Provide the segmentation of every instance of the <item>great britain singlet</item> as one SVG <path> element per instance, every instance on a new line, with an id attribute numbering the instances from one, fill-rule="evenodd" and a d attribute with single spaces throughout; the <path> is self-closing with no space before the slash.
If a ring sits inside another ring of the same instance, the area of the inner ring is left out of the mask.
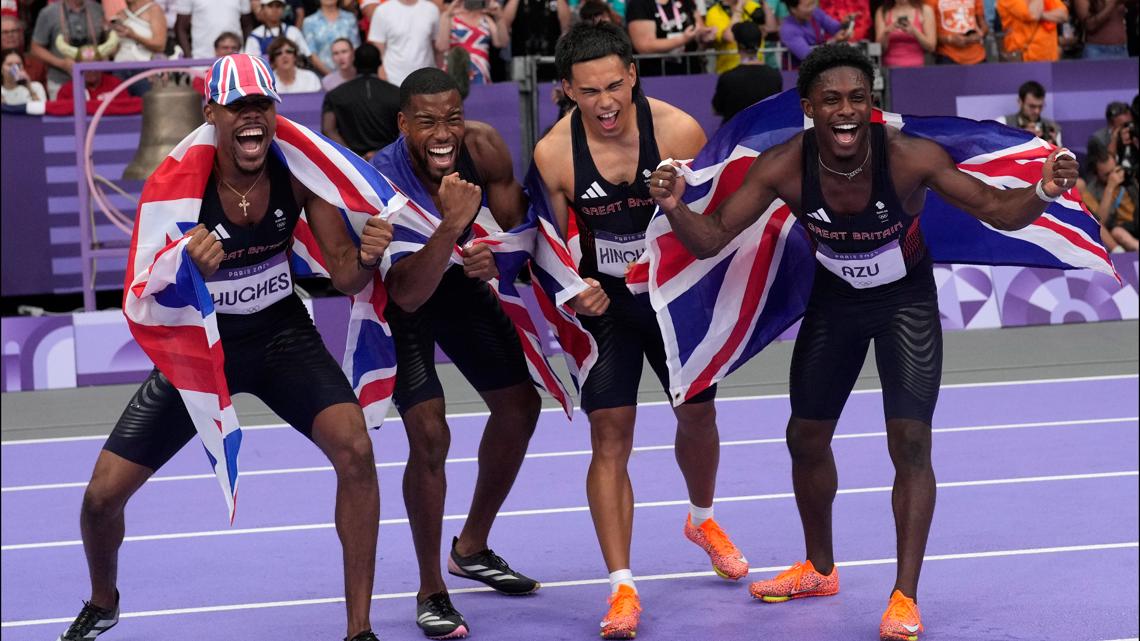
<path id="1" fill-rule="evenodd" d="M 821 275 L 833 285 L 844 283 L 855 289 L 872 288 L 901 280 L 913 271 L 929 271 L 931 265 L 917 216 L 908 213 L 896 195 L 890 175 L 886 149 L 886 137 L 883 125 L 873 122 L 870 127 L 872 190 L 868 203 L 862 211 L 852 215 L 834 213 L 824 200 L 820 180 L 819 156 L 815 134 L 809 130 L 803 136 L 803 180 L 800 221 L 808 232 L 819 264 L 826 269 L 817 271 L 817 282 Z"/>
<path id="2" fill-rule="evenodd" d="M 294 291 L 289 259 L 293 233 L 301 212 L 294 196 L 289 172 L 273 152 L 267 156 L 266 174 L 270 183 L 270 196 L 265 215 L 252 227 L 234 223 L 227 219 L 219 199 L 219 189 L 225 189 L 212 172 L 206 187 L 198 220 L 221 241 L 225 255 L 218 270 L 206 282 L 219 317 L 219 331 L 239 331 L 261 323 L 275 314 L 273 305 L 290 297 Z"/>
<path id="3" fill-rule="evenodd" d="M 645 250 L 645 232 L 656 205 L 649 193 L 648 179 L 661 160 L 654 133 L 651 109 L 647 98 L 639 94 L 634 98 L 639 136 L 639 157 L 634 182 L 615 185 L 606 180 L 597 169 L 590 152 L 580 111 L 575 110 L 571 116 L 571 132 L 574 168 L 574 197 L 571 203 L 571 224 L 577 226 L 582 253 L 579 271 L 582 276 L 598 279 L 608 293 L 629 294 L 625 287 L 624 276 L 627 265 L 638 258 Z"/>

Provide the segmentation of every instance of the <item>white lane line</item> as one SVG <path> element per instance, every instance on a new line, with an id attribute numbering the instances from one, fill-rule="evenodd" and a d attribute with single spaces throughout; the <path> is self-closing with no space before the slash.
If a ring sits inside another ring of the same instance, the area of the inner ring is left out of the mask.
<path id="1" fill-rule="evenodd" d="M 1062 420 L 937 428 L 931 431 L 936 434 L 961 433 L 1018 429 L 1130 423 L 1140 421 L 1140 416 L 1111 418 Z M 327 472 L 333 472 L 333 467 L 327 465 L 242 471 L 242 477 Z M 12 486 L 0 488 L 1 493 L 82 488 L 86 487 L 88 481 Z M 214 474 L 202 473 L 197 474 L 154 476 L 147 482 L 162 482 L 204 480 L 217 480 Z M 527 453 L 525 459 L 555 458 L 592 455 L 590 450 L 567 450 L 563 451 Z M 785 443 L 785 437 L 722 441 L 721 447 L 746 446 Z M 839 440 L 885 437 L 885 431 L 835 434 L 834 439 Z M 640 446 L 633 448 L 633 452 L 670 451 L 675 447 L 671 444 Z M 478 463 L 477 457 L 456 457 L 445 460 L 447 464 Z M 406 465 L 406 461 L 393 461 L 375 464 L 378 469 L 401 468 Z"/>
<path id="2" fill-rule="evenodd" d="M 1059 378 L 950 384 L 942 384 L 940 389 L 961 389 L 1029 385 L 1055 384 L 1133 379 L 1140 377 L 1139 373 L 1080 377 Z M 41 438 L 35 439 L 16 439 L 0 441 L 0 446 L 44 444 L 82 441 L 105 440 L 108 434 L 82 436 Z M 718 398 L 717 403 L 781 399 L 790 398 L 787 393 L 775 394 L 739 396 Z M 260 425 L 243 425 L 241 429 L 250 431 L 287 428 L 291 426 L 284 423 L 271 423 Z M 445 415 L 448 419 L 490 416 L 486 410 L 477 412 L 453 413 Z M 852 390 L 852 395 L 873 394 L 882 393 L 881 387 Z M 638 403 L 639 407 L 671 405 L 669 401 L 650 401 Z M 560 413 L 564 411 L 559 407 L 548 407 L 541 409 L 542 413 Z M 385 423 L 401 423 L 402 419 L 398 416 L 385 419 Z M 575 406 L 575 412 L 580 411 L 580 407 Z"/>
<path id="3" fill-rule="evenodd" d="M 968 560 L 986 558 L 998 558 L 1125 549 L 1140 547 L 1140 541 L 1129 542 L 987 551 L 933 555 L 924 556 L 924 562 Z M 328 597 L 324 598 L 220 605 L 121 613 L 122 619 L 195 614 L 343 603 L 344 597 Z M 715 576 L 713 571 L 700 571 L 637 576 L 638 582 L 671 580 Z M 542 584 L 543 590 L 594 585 L 608 584 L 608 578 L 592 578 L 588 579 L 548 582 Z M 74 617 L 5 621 L 0 627 L 7 628 L 70 623 Z M 835 563 L 840 567 L 864 567 L 896 564 L 896 558 L 879 558 Z M 416 597 L 416 592 L 373 594 L 371 600 L 386 600 L 412 598 Z M 763 574 L 785 570 L 786 566 L 750 568 L 750 574 Z M 492 591 L 489 587 L 449 589 L 449 593 L 455 594 Z"/>
<path id="4" fill-rule="evenodd" d="M 203 531 L 126 536 L 123 542 L 137 542 L 254 534 L 263 534 L 333 529 L 335 523 L 319 523 Z M 968 481 L 938 482 L 937 487 L 941 489 L 1100 479 L 1140 476 L 1140 470 L 1111 472 L 990 479 Z M 569 507 L 500 511 L 497 517 L 516 517 L 588 512 L 588 506 L 573 506 Z M 0 546 L 0 552 L 81 546 L 82 540 L 61 540 L 30 543 L 12 544 Z M 795 498 L 792 492 L 723 497 L 715 498 L 716 503 L 746 502 Z M 892 492 L 892 486 L 874 486 L 859 488 L 842 488 L 838 490 L 838 495 L 850 495 Z M 635 508 L 647 508 L 681 506 L 689 505 L 688 499 L 642 502 L 635 502 Z M 401 525 L 409 523 L 407 518 L 392 518 L 379 520 L 380 526 Z M 468 514 L 443 515 L 443 521 L 465 520 Z"/>

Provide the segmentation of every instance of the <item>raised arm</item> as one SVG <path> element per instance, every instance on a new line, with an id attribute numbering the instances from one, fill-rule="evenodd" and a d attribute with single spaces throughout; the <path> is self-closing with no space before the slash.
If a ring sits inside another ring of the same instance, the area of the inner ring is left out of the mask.
<path id="1" fill-rule="evenodd" d="M 334 287 L 345 294 L 356 294 L 371 280 L 374 271 L 392 239 L 392 225 L 376 216 L 369 219 L 361 235 L 361 244 L 358 249 L 349 236 L 338 208 L 305 190 L 304 207 L 311 228 L 322 253 Z"/>
<path id="2" fill-rule="evenodd" d="M 950 204 L 968 213 L 996 229 L 1009 231 L 1020 229 L 1030 224 L 1039 217 L 1047 205 L 1075 185 L 1078 174 L 1076 160 L 1066 151 L 1054 150 L 1043 164 L 1041 179 L 1034 185 L 1022 188 L 1000 189 L 988 185 L 959 169 L 944 149 L 932 141 L 913 139 L 906 142 L 907 149 L 899 165 L 915 167 L 924 173 L 921 182 L 932 189 Z"/>

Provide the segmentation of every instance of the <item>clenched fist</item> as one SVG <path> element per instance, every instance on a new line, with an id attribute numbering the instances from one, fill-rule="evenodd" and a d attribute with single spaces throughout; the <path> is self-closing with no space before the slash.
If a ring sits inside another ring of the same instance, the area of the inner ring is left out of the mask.
<path id="1" fill-rule="evenodd" d="M 1049 197 L 1057 197 L 1069 191 L 1075 186 L 1078 175 L 1078 164 L 1074 155 L 1066 149 L 1061 148 L 1053 151 L 1044 163 L 1042 170 L 1042 189 Z"/>
<path id="2" fill-rule="evenodd" d="M 187 252 L 204 277 L 210 277 L 217 271 L 224 256 L 224 251 L 222 243 L 203 224 L 199 224 L 186 233 L 191 238 L 186 247 Z"/>
<path id="3" fill-rule="evenodd" d="M 686 184 L 684 178 L 680 176 L 675 166 L 675 160 L 673 165 L 664 165 L 659 167 L 649 176 L 649 193 L 664 212 L 671 212 L 675 210 L 684 192 Z"/>
<path id="4" fill-rule="evenodd" d="M 366 268 L 375 268 L 380 262 L 393 237 L 393 228 L 391 224 L 377 216 L 372 216 L 367 221 L 362 232 L 358 259 L 361 265 Z"/>
<path id="5" fill-rule="evenodd" d="M 481 187 L 466 181 L 459 177 L 458 173 L 453 173 L 443 177 L 439 190 L 440 208 L 445 223 L 453 225 L 459 229 L 463 229 L 474 220 L 480 208 L 482 197 Z"/>
<path id="6" fill-rule="evenodd" d="M 468 277 L 478 279 L 485 282 L 498 277 L 499 273 L 490 247 L 483 243 L 474 243 L 462 249 L 464 273 Z"/>
<path id="7" fill-rule="evenodd" d="M 568 303 L 575 313 L 588 316 L 598 316 L 605 312 L 610 303 L 610 299 L 597 280 L 585 277 L 584 282 L 590 287 L 570 299 Z"/>

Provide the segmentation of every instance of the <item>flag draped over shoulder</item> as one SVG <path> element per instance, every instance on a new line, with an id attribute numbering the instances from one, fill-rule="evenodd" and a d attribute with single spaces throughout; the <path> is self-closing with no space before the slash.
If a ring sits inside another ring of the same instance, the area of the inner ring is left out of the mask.
<path id="1" fill-rule="evenodd" d="M 699 261 L 684 248 L 671 229 L 667 218 L 658 210 L 647 229 L 647 250 L 626 278 L 633 292 L 648 292 L 664 336 L 673 402 L 680 403 L 719 381 L 746 362 L 803 315 L 812 285 L 815 261 L 809 238 L 785 203 L 777 199 L 760 218 L 714 257 Z M 948 204 L 931 190 L 927 195 L 920 223 L 932 257 L 936 262 L 1091 269 L 1116 276 L 1099 236 L 1099 222 L 1085 209 L 1075 188 L 1050 205 L 1037 221 L 1018 231 L 999 231 Z M 812 125 L 804 116 L 797 93 L 791 89 L 751 107 L 722 127 L 683 173 L 688 184 L 683 199 L 694 212 L 711 212 L 739 187 L 756 156 Z M 876 110 L 871 120 L 893 126 L 907 134 L 931 140 L 944 148 L 961 170 L 998 189 L 1031 186 L 1041 178 L 1041 166 L 1054 147 L 1030 134 L 994 123 L 951 117 L 902 116 Z"/>
<path id="2" fill-rule="evenodd" d="M 231 523 L 235 514 L 241 432 L 230 399 L 224 372 L 224 356 L 213 303 L 202 275 L 185 250 L 190 238 L 183 235 L 198 223 L 203 194 L 214 163 L 216 143 L 214 126 L 207 124 L 196 129 L 173 150 L 144 185 L 131 244 L 124 296 L 124 312 L 134 339 L 180 392 L 224 493 Z M 350 151 L 279 115 L 271 149 L 288 167 L 293 176 L 317 196 L 339 208 L 356 243 L 368 217 L 387 214 L 388 208 L 401 206 L 402 199 L 380 173 Z M 381 315 L 387 299 L 379 275 L 353 298 L 344 367 L 364 409 L 368 426 L 380 426 L 394 388 L 395 353 L 389 330 Z M 295 228 L 291 257 L 296 275 L 327 275 L 316 241 L 304 215 Z"/>
<path id="3" fill-rule="evenodd" d="M 492 251 L 500 277 L 489 281 L 505 312 L 514 324 L 532 380 L 560 403 L 569 417 L 572 413 L 573 399 L 544 355 L 538 331 L 529 314 L 515 282 L 519 272 L 530 264 L 534 276 L 534 291 L 544 315 L 562 342 L 575 383 L 583 379 L 596 356 L 596 347 L 569 310 L 565 308 L 565 302 L 587 288 L 570 263 L 547 210 L 545 219 L 534 204 L 535 194 L 531 191 L 532 204 L 522 225 L 509 230 L 502 230 L 487 207 L 486 194 L 472 227 L 472 237 L 468 244 L 485 243 Z M 390 208 L 390 221 L 394 228 L 393 240 L 381 266 L 385 273 L 396 263 L 422 248 L 443 220 L 428 192 L 414 172 L 405 139 L 401 137 L 376 155 L 372 160 L 405 199 L 401 208 Z M 451 252 L 450 263 L 459 265 L 463 263 L 462 249 L 457 246 Z"/>

